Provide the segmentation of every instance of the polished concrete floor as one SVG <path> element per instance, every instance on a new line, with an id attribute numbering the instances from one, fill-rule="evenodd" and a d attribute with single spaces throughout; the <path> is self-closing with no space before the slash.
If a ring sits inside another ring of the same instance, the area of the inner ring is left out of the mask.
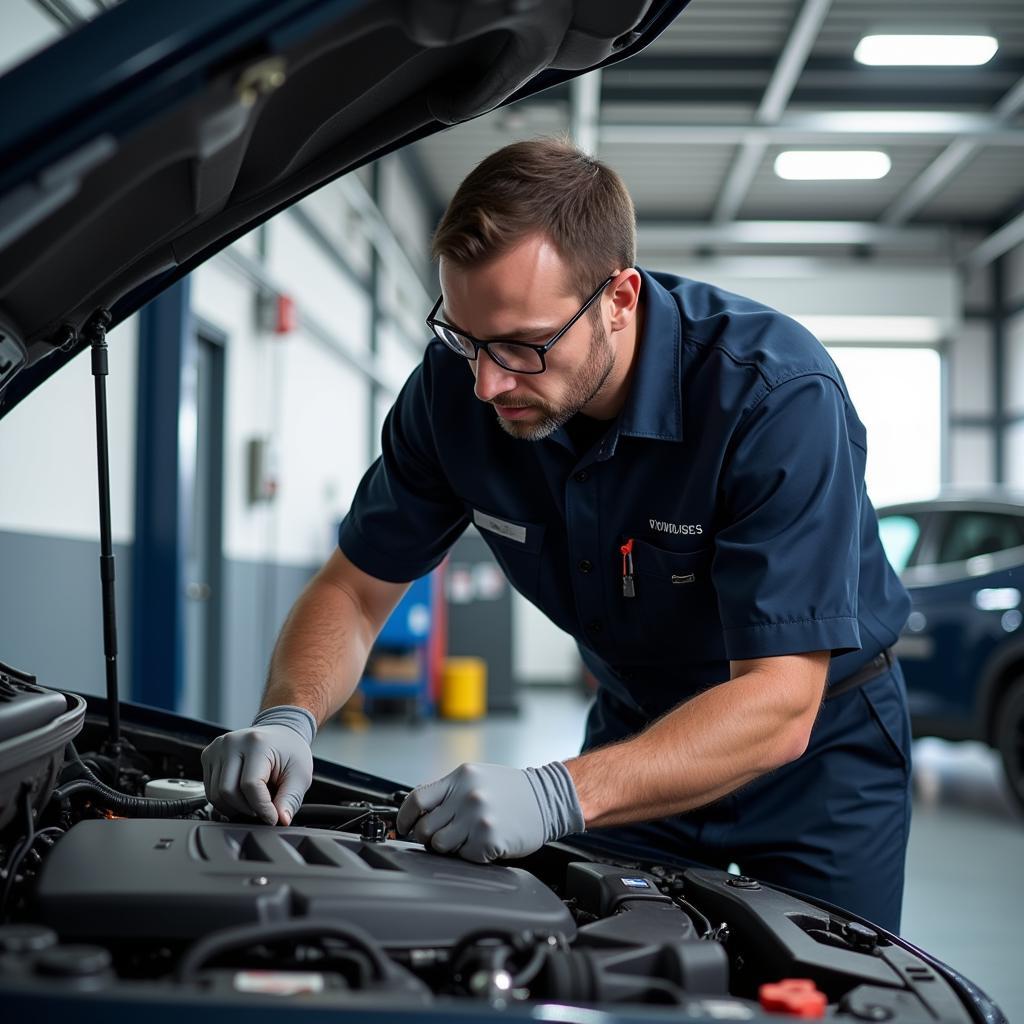
<path id="1" fill-rule="evenodd" d="M 995 754 L 979 744 L 949 744 L 936 740 L 920 740 L 915 746 L 915 804 L 908 856 L 902 932 L 907 939 L 956 968 L 990 994 L 1011 1022 L 1024 1021 L 1024 817 L 1016 811 L 1006 791 Z M 520 715 L 494 716 L 478 723 L 433 722 L 413 727 L 400 719 L 378 719 L 363 728 L 326 726 L 316 738 L 315 753 L 407 785 L 432 780 L 465 761 L 482 761 L 520 766 L 535 765 L 576 753 L 581 739 L 586 702 L 577 692 L 536 688 L 525 693 Z"/>

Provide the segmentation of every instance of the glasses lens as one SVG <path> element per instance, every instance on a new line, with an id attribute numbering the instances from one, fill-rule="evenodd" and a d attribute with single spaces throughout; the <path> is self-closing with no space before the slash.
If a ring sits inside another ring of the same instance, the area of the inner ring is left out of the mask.
<path id="1" fill-rule="evenodd" d="M 474 359 L 476 355 L 475 349 L 468 339 L 456 332 L 438 324 L 431 324 L 434 334 L 448 347 L 457 354 L 468 359 Z"/>
<path id="2" fill-rule="evenodd" d="M 527 373 L 534 373 L 542 371 L 544 366 L 540 352 L 531 347 L 509 343 L 500 343 L 488 345 L 488 351 L 500 365 L 514 372 Z"/>

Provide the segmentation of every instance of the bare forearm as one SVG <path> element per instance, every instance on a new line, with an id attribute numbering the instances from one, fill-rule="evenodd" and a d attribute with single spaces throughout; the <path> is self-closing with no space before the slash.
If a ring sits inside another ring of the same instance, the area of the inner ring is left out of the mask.
<path id="1" fill-rule="evenodd" d="M 667 714 L 637 737 L 568 761 L 588 828 L 623 824 L 681 813 L 712 802 L 801 754 L 820 701 L 820 690 L 811 681 L 798 693 L 798 699 L 780 699 L 779 679 L 770 673 L 751 671 L 704 692 Z"/>
<path id="2" fill-rule="evenodd" d="M 362 613 L 353 594 L 321 578 L 312 581 L 293 607 L 282 629 L 272 656 L 268 682 L 261 706 L 265 708 L 283 704 L 298 705 L 309 709 L 320 723 L 340 707 L 353 691 L 362 673 L 374 639 L 373 632 Z"/>

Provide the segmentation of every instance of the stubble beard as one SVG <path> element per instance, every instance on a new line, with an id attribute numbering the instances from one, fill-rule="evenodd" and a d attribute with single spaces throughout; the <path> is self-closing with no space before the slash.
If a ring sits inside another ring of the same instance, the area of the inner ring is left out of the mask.
<path id="1" fill-rule="evenodd" d="M 539 441 L 548 437 L 578 413 L 596 397 L 605 385 L 615 365 L 614 351 L 609 342 L 603 323 L 598 322 L 594 329 L 587 357 L 568 383 L 563 401 L 559 406 L 533 401 L 525 404 L 541 413 L 540 419 L 532 423 L 504 419 L 498 415 L 498 424 L 509 435 L 520 440 Z"/>

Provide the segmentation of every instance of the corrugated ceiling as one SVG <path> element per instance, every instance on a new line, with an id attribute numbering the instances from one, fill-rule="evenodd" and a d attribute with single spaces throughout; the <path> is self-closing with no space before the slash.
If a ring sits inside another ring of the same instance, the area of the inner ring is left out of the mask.
<path id="1" fill-rule="evenodd" d="M 1024 0 L 833 0 L 795 83 L 783 117 L 854 110 L 969 114 L 983 119 L 984 128 L 1000 100 L 1024 81 Z M 644 53 L 602 73 L 602 124 L 665 126 L 666 133 L 681 125 L 749 126 L 805 0 L 694 0 L 672 27 Z M 798 142 L 770 135 L 738 209 L 737 219 L 843 219 L 878 221 L 914 187 L 920 176 L 958 136 L 952 129 L 926 135 L 916 131 L 921 122 L 910 116 L 902 133 L 826 134 Z M 740 149 L 741 135 L 733 131 L 732 137 L 664 142 L 648 133 L 641 143 L 599 142 L 599 155 L 618 169 L 632 190 L 640 219 L 708 222 Z M 1003 126 L 1015 130 L 1014 139 L 973 137 L 978 147 L 936 191 L 917 202 L 898 224 L 949 223 L 992 229 L 1017 213 L 1024 201 L 1024 117 L 1017 115 Z M 569 129 L 569 91 L 560 88 L 515 108 L 466 124 L 419 144 L 419 154 L 443 201 L 478 159 L 509 140 Z M 981 68 L 868 68 L 854 62 L 853 51 L 862 36 L 872 31 L 985 31 L 995 35 L 1001 47 L 993 61 Z M 892 158 L 892 171 L 880 182 L 784 182 L 773 173 L 774 156 L 784 148 L 852 149 L 855 145 L 882 149 Z"/>

